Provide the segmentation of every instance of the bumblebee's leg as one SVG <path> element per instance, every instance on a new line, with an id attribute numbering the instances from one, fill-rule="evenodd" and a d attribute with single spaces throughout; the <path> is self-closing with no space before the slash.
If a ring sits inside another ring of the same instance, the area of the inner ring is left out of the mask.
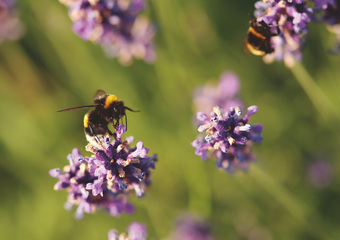
<path id="1" fill-rule="evenodd" d="M 125 119 L 125 125 L 126 129 L 125 129 L 127 132 L 127 115 L 126 114 L 124 115 Z"/>
<path id="2" fill-rule="evenodd" d="M 94 132 L 94 131 L 90 123 L 88 125 L 90 133 L 94 138 L 97 143 L 103 148 L 105 149 L 103 145 L 102 144 L 102 143 Z"/>
<path id="3" fill-rule="evenodd" d="M 281 32 L 279 26 L 279 24 L 276 25 L 277 29 L 277 33 L 273 34 L 270 35 L 272 36 L 278 36 Z"/>
<path id="4" fill-rule="evenodd" d="M 116 132 L 112 133 L 108 128 L 107 131 L 107 132 L 109 136 L 115 138 L 115 140 L 117 136 Z"/>

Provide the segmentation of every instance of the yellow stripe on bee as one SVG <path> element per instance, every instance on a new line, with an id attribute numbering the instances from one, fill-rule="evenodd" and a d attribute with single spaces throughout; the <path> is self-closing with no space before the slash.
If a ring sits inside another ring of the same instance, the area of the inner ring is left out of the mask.
<path id="1" fill-rule="evenodd" d="M 89 120 L 88 114 L 87 112 L 84 116 L 84 122 L 83 120 L 84 127 L 86 127 L 87 129 Z"/>
<path id="2" fill-rule="evenodd" d="M 259 50 L 254 48 L 250 43 L 246 43 L 247 48 L 248 48 L 251 53 L 257 56 L 263 56 L 265 55 L 265 51 Z"/>
<path id="3" fill-rule="evenodd" d="M 104 107 L 105 109 L 109 108 L 112 103 L 117 101 L 119 99 L 114 95 L 110 95 L 106 98 Z"/>
<path id="4" fill-rule="evenodd" d="M 261 34 L 257 32 L 256 31 L 254 28 L 250 27 L 249 30 L 250 34 L 251 33 L 257 37 L 263 39 L 267 38 Z"/>

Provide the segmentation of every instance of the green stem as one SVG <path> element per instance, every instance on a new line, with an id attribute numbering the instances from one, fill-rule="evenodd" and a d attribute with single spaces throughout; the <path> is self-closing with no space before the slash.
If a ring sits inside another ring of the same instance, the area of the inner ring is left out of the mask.
<path id="1" fill-rule="evenodd" d="M 293 74 L 315 107 L 320 113 L 323 116 L 328 120 L 332 118 L 335 118 L 340 119 L 340 114 L 338 110 L 335 106 L 329 99 L 322 90 L 315 82 L 309 74 L 302 65 L 301 63 L 297 63 L 292 67 L 290 68 Z"/>
<path id="2" fill-rule="evenodd" d="M 255 181 L 257 181 L 266 191 L 272 195 L 275 200 L 279 203 L 297 220 L 297 224 L 299 224 L 299 227 L 306 229 L 309 234 L 319 239 L 338 239 L 333 235 L 335 235 L 333 230 L 329 229 L 325 232 L 325 228 L 328 228 L 318 216 L 314 209 L 309 207 L 305 204 L 302 203 L 297 199 L 289 192 L 278 182 L 271 176 L 254 164 L 251 169 L 251 175 Z"/>
<path id="3" fill-rule="evenodd" d="M 275 198 L 277 202 L 278 202 L 300 223 L 305 224 L 307 213 L 307 208 L 300 203 L 285 189 L 273 178 L 257 166 L 253 165 L 251 168 L 251 175 L 255 181 L 256 181 L 267 191 Z"/>

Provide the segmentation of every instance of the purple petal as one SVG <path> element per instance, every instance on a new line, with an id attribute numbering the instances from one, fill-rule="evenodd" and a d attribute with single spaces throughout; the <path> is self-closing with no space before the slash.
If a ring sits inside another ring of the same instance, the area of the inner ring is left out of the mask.
<path id="1" fill-rule="evenodd" d="M 146 240 L 147 232 L 146 226 L 137 222 L 133 222 L 128 228 L 129 238 L 129 240 Z"/>
<path id="2" fill-rule="evenodd" d="M 49 175 L 53 177 L 57 178 L 60 174 L 61 173 L 60 168 L 57 168 L 49 170 Z"/>
<path id="3" fill-rule="evenodd" d="M 202 112 L 198 112 L 196 115 L 197 120 L 202 121 L 200 122 L 205 122 L 209 121 L 209 120 L 208 116 L 204 113 Z"/>
<path id="4" fill-rule="evenodd" d="M 113 229 L 109 231 L 108 234 L 108 240 L 117 240 L 119 239 L 119 235 L 117 230 Z"/>
<path id="5" fill-rule="evenodd" d="M 235 74 L 231 72 L 226 72 L 222 74 L 220 78 L 220 82 L 218 88 L 221 95 L 220 96 L 225 99 L 234 97 L 238 92 L 240 87 L 240 82 L 236 74 Z"/>

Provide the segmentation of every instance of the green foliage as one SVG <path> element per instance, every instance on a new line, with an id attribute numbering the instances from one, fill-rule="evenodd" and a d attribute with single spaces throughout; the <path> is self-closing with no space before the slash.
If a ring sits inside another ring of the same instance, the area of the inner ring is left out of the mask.
<path id="1" fill-rule="evenodd" d="M 308 97 L 290 70 L 281 63 L 265 64 L 260 58 L 244 54 L 242 48 L 253 6 L 252 2 L 212 0 L 208 1 L 150 0 L 147 14 L 158 27 L 156 39 L 157 61 L 152 65 L 137 60 L 129 67 L 122 66 L 114 59 L 108 59 L 100 47 L 82 40 L 72 32 L 67 9 L 56 0 L 34 1 L 21 0 L 19 4 L 21 8 L 21 19 L 26 29 L 25 35 L 18 42 L 5 42 L 0 45 L 0 149 L 1 153 L 0 170 L 1 187 L 0 208 L 0 235 L 2 239 L 30 239 L 34 240 L 57 239 L 107 239 L 108 229 L 115 228 L 122 232 L 133 220 L 147 224 L 149 236 L 160 239 L 168 236 L 177 215 L 183 212 L 191 212 L 205 217 L 213 226 L 217 239 L 340 239 L 339 194 L 340 153 L 335 145 L 340 142 L 338 113 L 324 114 L 314 103 L 319 101 L 317 93 L 313 101 L 313 89 Z M 127 135 L 133 135 L 137 141 L 142 140 L 151 153 L 157 153 L 159 158 L 151 177 L 153 183 L 142 200 L 130 195 L 136 207 L 136 215 L 114 218 L 101 211 L 93 215 L 86 214 L 82 221 L 75 220 L 72 212 L 64 210 L 63 204 L 66 200 L 66 192 L 57 192 L 52 189 L 56 181 L 48 175 L 48 169 L 65 166 L 67 156 L 75 146 L 85 155 L 86 140 L 83 134 L 82 119 L 87 109 L 57 114 L 60 109 L 91 103 L 93 95 L 98 88 L 110 93 L 115 94 L 133 109 L 141 109 L 140 113 L 128 113 L 129 125 Z M 197 131 L 193 123 L 192 92 L 195 87 L 202 85 L 209 79 L 217 80 L 221 73 L 228 70 L 235 72 L 240 78 L 242 87 L 240 94 L 246 105 L 259 105 L 259 111 L 251 120 L 264 125 L 263 142 L 254 148 L 258 163 L 251 165 L 248 173 L 240 172 L 231 177 L 227 173 L 217 170 L 213 161 L 202 162 L 189 143 L 195 139 Z M 333 36 L 322 26 L 312 28 L 311 39 L 305 51 L 304 65 L 331 104 L 338 110 L 340 104 L 339 57 L 328 55 L 326 51 Z M 322 154 L 332 164 L 334 172 L 333 181 L 328 188 L 320 190 L 310 185 L 306 173 L 313 156 Z"/>

